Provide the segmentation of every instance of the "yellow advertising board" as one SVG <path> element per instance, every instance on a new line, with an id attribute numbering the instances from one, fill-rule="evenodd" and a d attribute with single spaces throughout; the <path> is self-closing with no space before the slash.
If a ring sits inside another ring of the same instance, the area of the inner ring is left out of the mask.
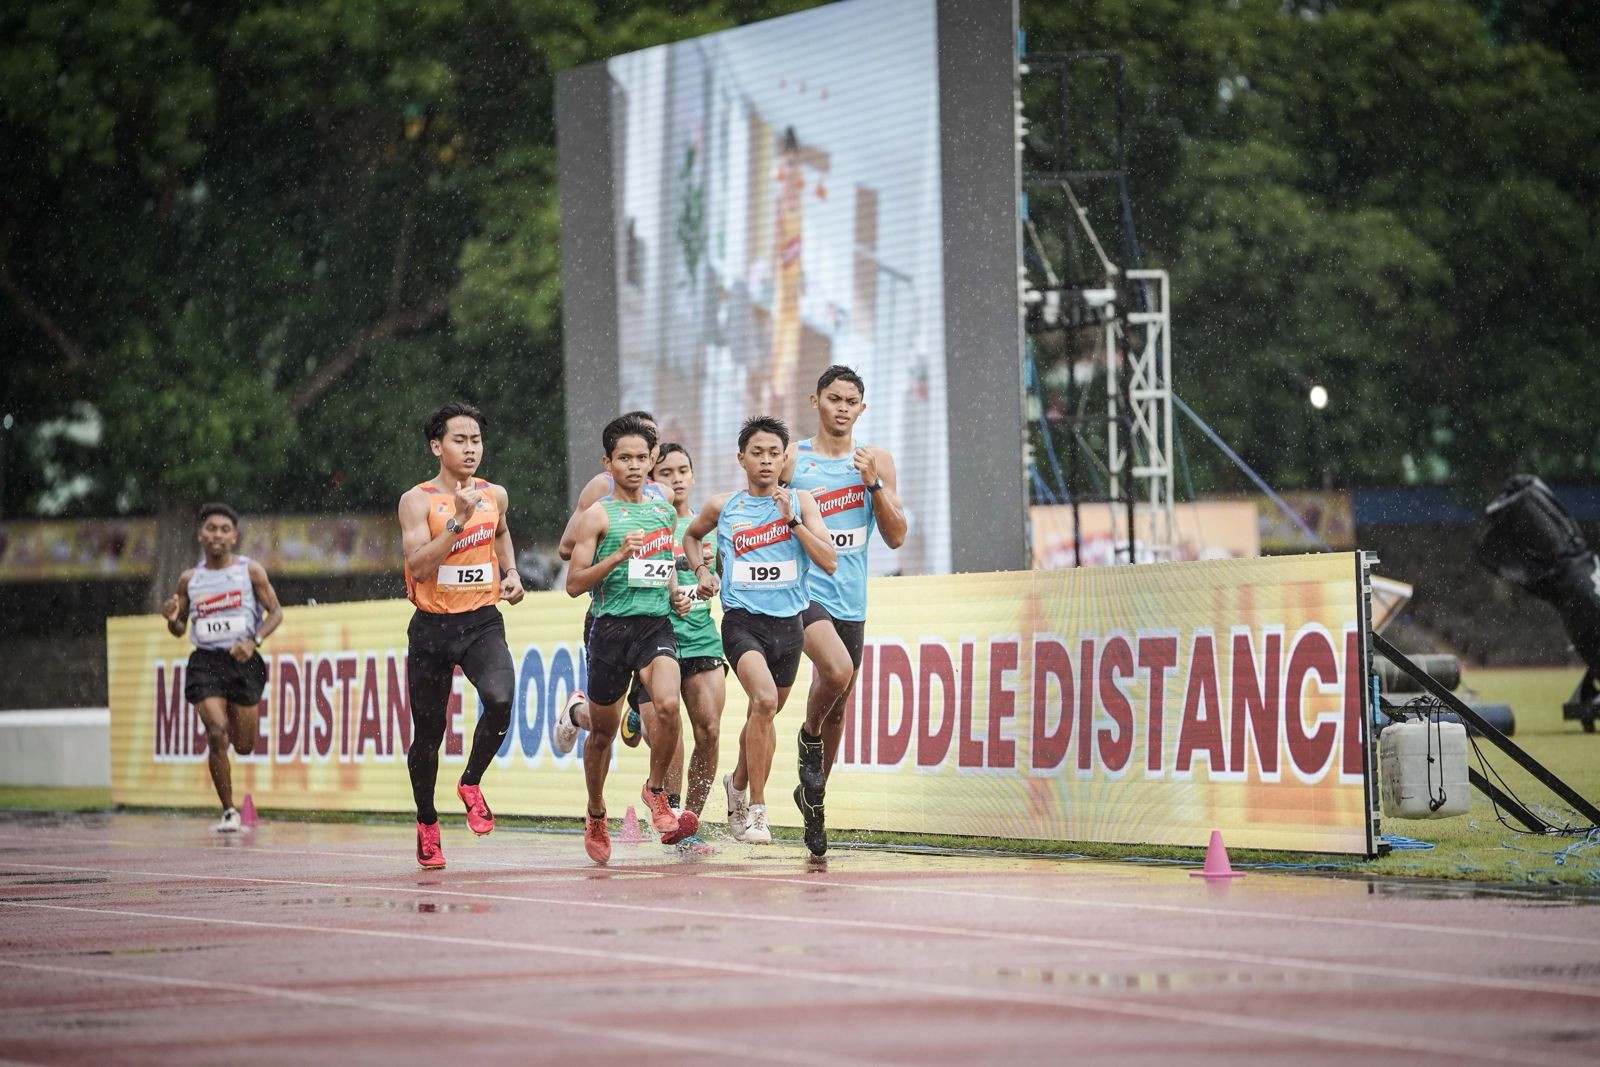
<path id="1" fill-rule="evenodd" d="M 1105 568 L 874 579 L 863 662 L 826 801 L 830 827 L 1031 839 L 1203 845 L 1215 827 L 1235 846 L 1365 854 L 1373 852 L 1362 580 L 1354 553 Z M 289 609 L 272 641 L 256 753 L 235 761 L 235 788 L 269 808 L 406 811 L 412 807 L 404 758 L 411 731 L 405 681 L 406 602 L 370 602 Z M 158 617 L 111 619 L 108 632 L 114 799 L 121 804 L 207 806 L 213 803 L 202 732 L 181 694 L 186 644 L 169 636 Z M 584 604 L 557 593 L 538 593 L 503 611 L 518 681 L 510 731 L 483 788 L 497 812 L 578 817 L 585 800 L 580 756 L 555 756 L 548 743 L 552 718 L 587 672 L 580 636 Z M 809 679 L 805 666 L 779 722 L 777 758 L 767 792 L 772 823 L 799 825 L 794 807 L 795 741 Z M 476 696 L 458 675 L 440 761 L 439 804 L 447 810 L 475 723 Z M 607 789 L 613 815 L 638 799 L 646 752 L 618 747 Z M 746 705 L 730 677 L 718 775 L 732 767 Z M 714 788 L 704 816 L 713 825 L 723 818 L 721 790 Z"/>

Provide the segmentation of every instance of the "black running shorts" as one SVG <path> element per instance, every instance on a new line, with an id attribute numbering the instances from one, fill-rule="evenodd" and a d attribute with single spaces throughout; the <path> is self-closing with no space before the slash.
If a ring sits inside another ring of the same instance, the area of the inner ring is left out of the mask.
<path id="1" fill-rule="evenodd" d="M 803 625 L 808 629 L 815 623 L 826 622 L 832 626 L 848 651 L 854 668 L 859 670 L 862 659 L 864 640 L 864 621 L 839 620 L 833 617 L 826 608 L 816 601 L 811 601 L 802 614 Z"/>
<path id="2" fill-rule="evenodd" d="M 788 688 L 794 683 L 803 649 L 804 632 L 801 614 L 779 617 L 755 614 L 740 608 L 730 608 L 724 612 L 721 630 L 726 660 L 737 670 L 740 659 L 749 651 L 757 651 L 762 655 L 778 688 Z"/>
<path id="3" fill-rule="evenodd" d="M 197 649 L 190 655 L 185 675 L 185 698 L 189 704 L 198 704 L 204 699 L 221 696 L 231 705 L 248 706 L 259 704 L 266 681 L 266 665 L 259 654 L 253 654 L 249 660 L 241 664 L 224 649 Z"/>
<path id="4" fill-rule="evenodd" d="M 619 615 L 595 617 L 588 639 L 588 697 L 594 705 L 608 706 L 619 701 L 627 690 L 631 676 L 660 656 L 676 656 L 676 643 L 670 620 L 667 616 Z"/>

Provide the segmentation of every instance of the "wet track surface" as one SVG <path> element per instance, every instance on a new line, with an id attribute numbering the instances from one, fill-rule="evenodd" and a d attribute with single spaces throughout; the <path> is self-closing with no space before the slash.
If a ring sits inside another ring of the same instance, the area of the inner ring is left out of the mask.
<path id="1" fill-rule="evenodd" d="M 215 837 L 202 817 L 0 815 L 0 1060 L 29 1063 L 399 1063 L 441 1058 L 478 1063 L 1095 1063 L 1385 1060 L 1592 1065 L 1600 1058 L 1600 912 L 1591 896 L 1258 872 L 1227 885 L 1206 885 L 1183 870 L 1117 863 L 837 850 L 815 865 L 798 845 L 746 846 L 723 841 L 716 856 L 686 860 L 653 844 L 617 845 L 609 868 L 590 865 L 577 835 L 502 829 L 484 840 L 445 824 L 446 871 L 417 870 L 409 826 L 274 822 L 235 837 Z"/>

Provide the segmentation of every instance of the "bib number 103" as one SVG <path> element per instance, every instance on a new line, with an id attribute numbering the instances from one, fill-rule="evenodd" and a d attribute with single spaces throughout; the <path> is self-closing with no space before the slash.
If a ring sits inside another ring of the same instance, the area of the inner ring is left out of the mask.
<path id="1" fill-rule="evenodd" d="M 798 578 L 798 562 L 791 559 L 771 562 L 745 562 L 735 561 L 732 570 L 733 584 L 739 588 L 773 588 L 794 583 Z"/>

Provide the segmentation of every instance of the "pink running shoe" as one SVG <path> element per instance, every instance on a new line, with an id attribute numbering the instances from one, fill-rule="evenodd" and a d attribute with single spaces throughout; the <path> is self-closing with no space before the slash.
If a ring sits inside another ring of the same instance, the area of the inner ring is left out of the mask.
<path id="1" fill-rule="evenodd" d="M 608 862 L 611 852 L 611 847 L 606 818 L 603 814 L 598 817 L 586 814 L 585 821 L 584 846 L 591 860 L 598 864 L 604 864 Z"/>
<path id="2" fill-rule="evenodd" d="M 494 818 L 482 795 L 480 787 L 464 785 L 458 781 L 456 792 L 465 805 L 467 823 L 472 832 L 479 836 L 487 835 L 494 830 Z"/>
<path id="3" fill-rule="evenodd" d="M 692 810 L 685 810 L 678 813 L 678 828 L 675 832 L 663 835 L 660 842 L 664 846 L 676 845 L 688 838 L 697 834 L 699 822 L 698 817 Z"/>
<path id="4" fill-rule="evenodd" d="M 438 823 L 427 825 L 418 822 L 417 827 L 417 839 L 416 856 L 419 866 L 425 869 L 440 869 L 446 867 L 446 860 L 442 853 L 440 841 L 440 828 Z"/>
<path id="5" fill-rule="evenodd" d="M 654 830 L 664 835 L 677 832 L 680 819 L 673 812 L 668 802 L 665 789 L 653 791 L 646 782 L 641 791 L 641 798 L 649 811 Z"/>

